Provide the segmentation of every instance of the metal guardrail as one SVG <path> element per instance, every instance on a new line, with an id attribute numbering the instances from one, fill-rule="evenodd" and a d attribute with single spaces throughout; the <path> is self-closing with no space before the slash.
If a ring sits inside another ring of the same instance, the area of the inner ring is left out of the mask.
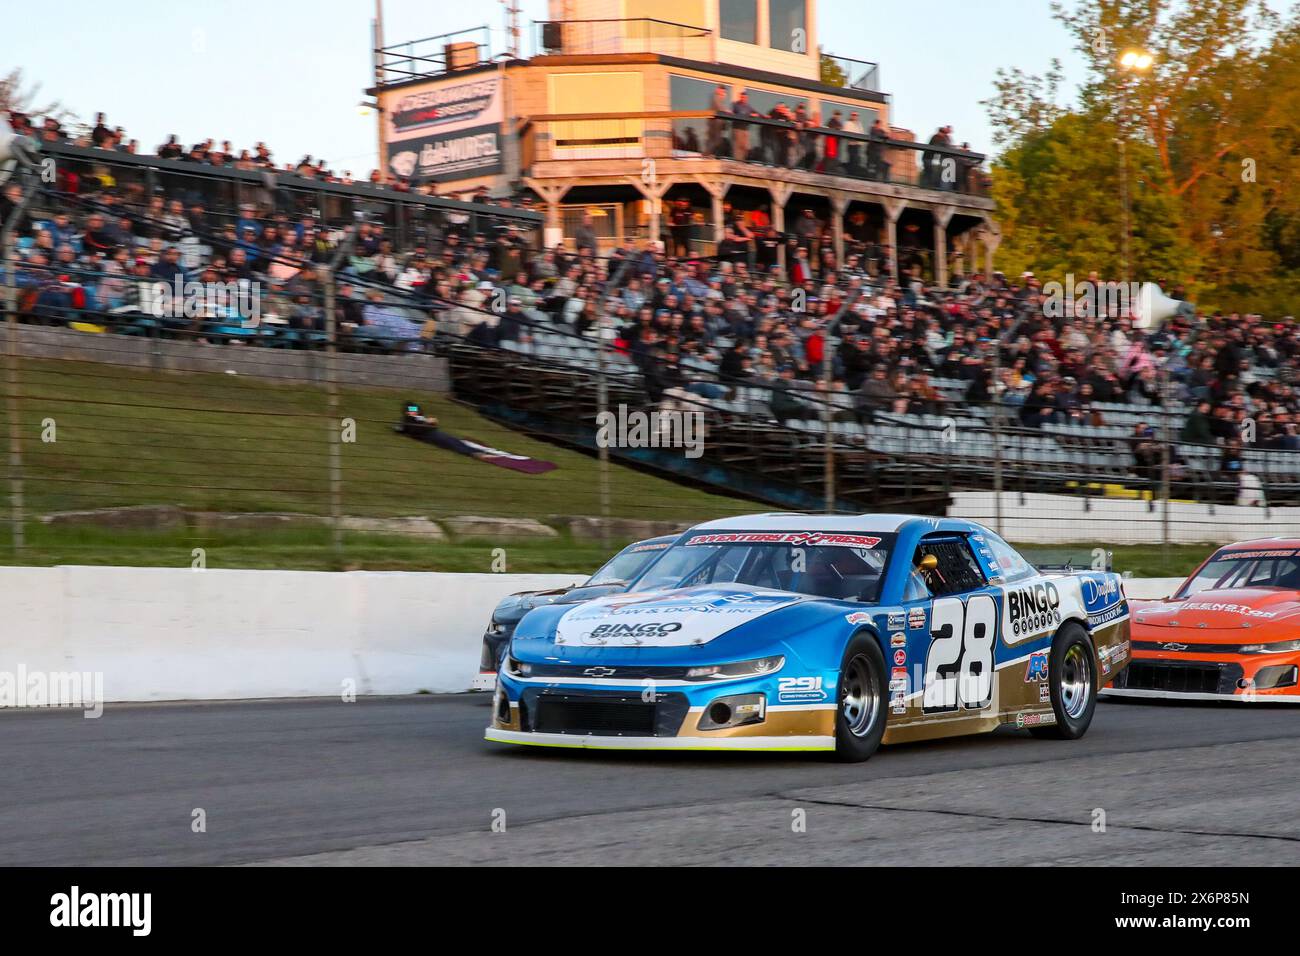
<path id="1" fill-rule="evenodd" d="M 687 158 L 693 156 L 734 160 L 769 169 L 784 168 L 983 197 L 988 196 L 988 175 L 983 167 L 986 155 L 953 147 L 889 138 L 874 138 L 868 133 L 855 133 L 822 125 L 804 125 L 760 115 L 746 116 L 703 109 L 633 113 L 552 114 L 533 117 L 528 128 L 529 143 L 526 152 L 532 163 L 559 160 L 595 160 L 619 158 Z"/>
<path id="2" fill-rule="evenodd" d="M 373 50 L 374 71 L 380 85 L 440 77 L 452 72 L 489 62 L 491 58 L 490 30 L 485 25 L 390 45 Z"/>
<path id="3" fill-rule="evenodd" d="M 833 71 L 843 76 L 843 83 L 832 82 L 831 85 L 838 85 L 848 88 L 868 92 L 881 92 L 880 64 L 826 53 L 822 51 L 820 55 L 823 62 L 823 80 L 827 80 L 825 64 L 832 64 Z"/>

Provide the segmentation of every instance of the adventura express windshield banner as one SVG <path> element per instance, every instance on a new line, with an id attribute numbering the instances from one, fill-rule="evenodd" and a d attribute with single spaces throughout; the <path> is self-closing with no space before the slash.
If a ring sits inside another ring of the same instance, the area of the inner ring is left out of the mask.
<path id="1" fill-rule="evenodd" d="M 502 141 L 503 102 L 501 77 L 493 76 L 450 83 L 427 84 L 387 97 L 386 108 L 388 165 L 392 171 L 417 183 L 431 179 L 440 182 L 497 174 L 503 170 Z"/>

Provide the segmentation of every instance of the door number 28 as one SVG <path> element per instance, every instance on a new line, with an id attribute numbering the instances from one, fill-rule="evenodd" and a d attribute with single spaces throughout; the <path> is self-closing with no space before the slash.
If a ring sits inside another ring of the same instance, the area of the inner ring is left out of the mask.
<path id="1" fill-rule="evenodd" d="M 958 710 L 959 705 L 970 710 L 988 707 L 992 698 L 994 666 L 994 650 L 997 636 L 998 618 L 997 606 L 992 596 L 978 593 L 964 602 L 955 596 L 934 600 L 931 618 L 932 642 L 927 653 L 924 680 L 923 710 L 927 713 Z"/>

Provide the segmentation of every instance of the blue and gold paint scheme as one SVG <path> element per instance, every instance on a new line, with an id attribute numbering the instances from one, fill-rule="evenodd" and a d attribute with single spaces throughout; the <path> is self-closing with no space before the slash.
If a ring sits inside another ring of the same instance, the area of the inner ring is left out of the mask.
<path id="1" fill-rule="evenodd" d="M 487 740 L 547 746 L 619 749 L 834 751 L 842 665 L 849 642 L 864 633 L 877 643 L 886 669 L 884 744 L 984 732 L 1005 724 L 1029 728 L 1054 722 L 1048 661 L 1054 637 L 1067 622 L 1077 622 L 1089 637 L 1098 688 L 1128 664 L 1128 609 L 1121 578 L 1112 572 L 1040 573 L 989 529 L 967 520 L 896 515 L 828 516 L 765 514 L 708 522 L 682 534 L 674 548 L 695 541 L 837 544 L 885 554 L 871 601 L 846 600 L 742 583 L 681 581 L 601 598 L 581 605 L 537 607 L 520 620 L 500 672 Z M 933 543 L 969 549 L 973 567 L 970 588 L 938 595 L 917 586 L 914 556 Z"/>

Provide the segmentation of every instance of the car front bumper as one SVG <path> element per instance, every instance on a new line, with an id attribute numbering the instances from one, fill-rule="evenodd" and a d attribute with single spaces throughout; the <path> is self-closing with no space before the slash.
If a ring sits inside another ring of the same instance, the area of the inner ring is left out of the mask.
<path id="1" fill-rule="evenodd" d="M 1181 653 L 1175 657 L 1168 653 L 1155 655 L 1149 651 L 1135 651 L 1129 667 L 1101 691 L 1104 696 L 1180 700 L 1225 700 L 1246 703 L 1300 703 L 1300 659 L 1293 653 L 1282 655 L 1217 655 Z"/>
<path id="2" fill-rule="evenodd" d="M 573 684 L 522 680 L 502 673 L 493 700 L 493 718 L 484 738 L 503 743 L 560 747 L 631 750 L 834 750 L 836 708 L 833 685 L 819 700 L 781 701 L 777 682 L 770 677 L 747 678 L 699 686 L 671 685 L 653 689 L 634 683 Z M 709 715 L 717 703 L 730 705 L 762 698 L 761 717 L 729 726 L 716 726 Z"/>
<path id="3" fill-rule="evenodd" d="M 761 736 L 711 737 L 686 735 L 671 737 L 623 737 L 593 734 L 546 733 L 516 731 L 488 727 L 485 732 L 485 739 L 496 742 L 547 747 L 617 750 L 660 750 L 683 751 L 689 750 L 738 751 L 830 751 L 835 749 L 835 736 L 810 735 L 800 736 Z"/>

